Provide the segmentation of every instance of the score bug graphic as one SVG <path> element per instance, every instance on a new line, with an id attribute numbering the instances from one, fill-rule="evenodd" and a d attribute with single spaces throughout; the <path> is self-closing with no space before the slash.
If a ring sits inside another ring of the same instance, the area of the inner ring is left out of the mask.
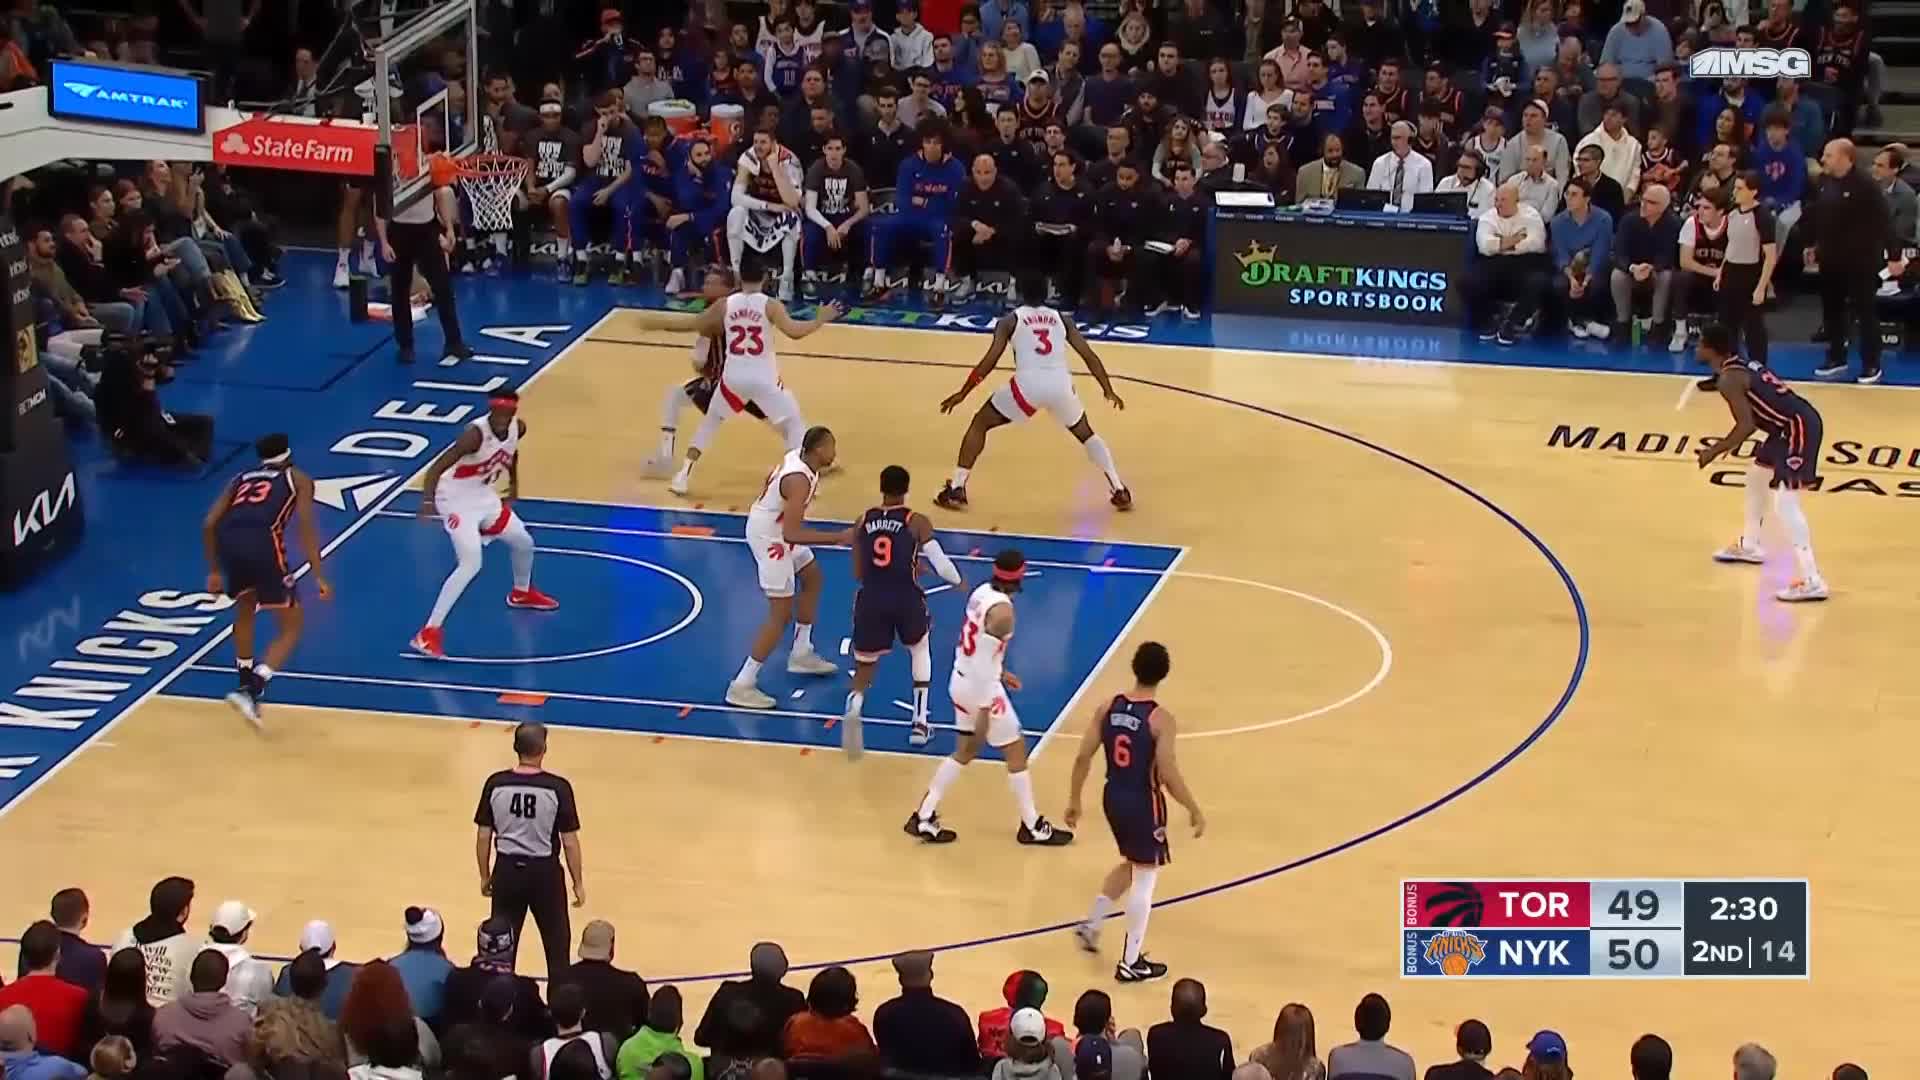
<path id="1" fill-rule="evenodd" d="M 1781 879 L 1580 881 L 1508 879 L 1401 882 L 1399 960 L 1403 977 L 1474 978 L 1641 977 L 1807 978 L 1808 898 L 1806 881 Z"/>

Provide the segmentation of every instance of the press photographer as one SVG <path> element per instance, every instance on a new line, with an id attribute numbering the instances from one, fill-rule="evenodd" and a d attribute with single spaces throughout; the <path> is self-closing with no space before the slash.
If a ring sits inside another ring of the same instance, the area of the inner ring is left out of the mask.
<path id="1" fill-rule="evenodd" d="M 116 454 L 126 460 L 199 468 L 209 459 L 213 430 L 211 416 L 167 412 L 156 389 L 173 379 L 171 346 L 138 336 L 111 335 L 104 337 L 97 361 L 102 374 L 95 396 L 99 427 Z M 90 356 L 84 362 L 95 363 Z"/>

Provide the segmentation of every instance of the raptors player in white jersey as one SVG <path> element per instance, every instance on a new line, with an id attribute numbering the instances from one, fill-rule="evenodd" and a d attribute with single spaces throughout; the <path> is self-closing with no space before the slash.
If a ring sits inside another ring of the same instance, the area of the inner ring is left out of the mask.
<path id="1" fill-rule="evenodd" d="M 457 440 L 427 468 L 418 515 L 426 519 L 438 511 L 451 540 L 458 563 L 444 583 L 427 622 L 409 644 L 415 651 L 436 659 L 445 657 L 442 625 L 450 611 L 481 568 L 482 547 L 496 538 L 503 540 L 511 551 L 514 585 L 507 598 L 508 607 L 539 611 L 555 611 L 559 603 L 532 586 L 533 540 L 510 506 L 518 494 L 518 447 L 528 425 L 517 417 L 518 394 L 504 389 L 491 396 L 488 416 L 474 421 Z M 505 502 L 495 486 L 504 475 L 509 485 Z"/>
<path id="2" fill-rule="evenodd" d="M 928 843 L 947 844 L 957 837 L 940 823 L 937 810 L 945 793 L 964 768 L 988 745 L 1001 751 L 1006 763 L 1009 785 L 1015 797 L 1021 822 L 1015 838 L 1022 844 L 1060 846 L 1072 842 L 1072 832 L 1055 827 L 1039 814 L 1035 804 L 1024 733 L 1006 691 L 1020 689 L 1020 679 L 1005 668 L 1004 656 L 1014 629 L 1013 597 L 1022 587 L 1026 563 L 1021 552 L 1010 548 L 996 554 L 991 580 L 975 589 L 968 599 L 964 621 L 956 648 L 949 689 L 960 737 L 953 753 L 940 761 L 919 806 L 903 826 L 908 834 Z"/>
<path id="3" fill-rule="evenodd" d="M 690 355 L 694 377 L 682 383 L 677 381 L 668 389 L 662 403 L 662 421 L 659 451 L 645 463 L 647 471 L 656 476 L 670 476 L 674 466 L 679 415 L 685 408 L 692 407 L 704 415 L 709 414 L 725 364 L 725 352 L 718 337 L 695 336 Z M 722 303 L 734 289 L 735 279 L 731 269 L 716 264 L 709 267 L 702 282 L 702 295 L 709 307 Z M 648 311 L 639 313 L 639 324 L 648 329 L 671 331 L 694 331 L 700 315 L 693 313 Z M 748 401 L 746 413 L 764 421 L 767 417 L 757 404 Z"/>
<path id="4" fill-rule="evenodd" d="M 984 449 L 988 433 L 998 426 L 1022 422 L 1044 408 L 1082 444 L 1089 458 L 1102 471 L 1109 486 L 1111 505 L 1124 511 L 1132 507 L 1132 496 L 1121 479 L 1106 440 L 1094 433 L 1073 386 L 1066 351 L 1069 347 L 1085 361 L 1108 403 L 1117 409 L 1125 408 L 1098 356 L 1083 338 L 1072 321 L 1046 305 L 1047 283 L 1043 274 L 1025 274 L 1017 282 L 1021 306 L 998 320 L 990 347 L 960 389 L 940 403 L 941 413 L 950 413 L 991 372 L 1010 343 L 1015 351 L 1015 370 L 1012 379 L 979 408 L 963 438 L 953 476 L 933 502 L 948 510 L 968 507 L 967 483 L 971 470 Z"/>
<path id="5" fill-rule="evenodd" d="M 765 271 L 754 259 L 738 270 L 742 289 L 702 312 L 693 327 L 699 335 L 721 341 L 725 365 L 716 387 L 717 401 L 690 440 L 685 461 L 667 485 L 678 496 L 688 494 L 692 471 L 722 423 L 755 405 L 781 434 L 790 452 L 799 449 L 806 427 L 801 417 L 799 404 L 780 378 L 774 335 L 776 329 L 794 341 L 802 339 L 841 316 L 841 310 L 834 302 L 819 306 L 815 319 L 803 322 L 792 319 L 783 303 L 764 293 Z"/>
<path id="6" fill-rule="evenodd" d="M 780 641 L 789 622 L 795 623 L 794 643 L 786 666 L 790 674 L 835 675 L 838 667 L 815 652 L 812 635 L 824 577 L 808 544 L 844 545 L 850 541 L 851 529 L 833 533 L 807 528 L 804 516 L 818 488 L 820 472 L 833 464 L 837 450 L 833 433 L 823 426 L 806 430 L 797 449 L 790 451 L 768 477 L 764 491 L 748 510 L 745 538 L 755 563 L 760 587 L 769 600 L 768 615 L 757 634 L 745 663 L 728 687 L 724 700 L 738 707 L 758 709 L 772 708 L 776 699 L 757 688 L 757 675 Z"/>

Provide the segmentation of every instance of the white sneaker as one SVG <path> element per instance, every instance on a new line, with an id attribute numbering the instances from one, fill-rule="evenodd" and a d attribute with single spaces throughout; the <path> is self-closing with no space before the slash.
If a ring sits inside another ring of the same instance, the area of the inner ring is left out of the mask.
<path id="1" fill-rule="evenodd" d="M 1099 925 L 1089 922 L 1083 922 L 1076 925 L 1073 932 L 1080 947 L 1085 952 L 1097 954 L 1099 950 Z"/>
<path id="2" fill-rule="evenodd" d="M 1687 323 L 1683 320 L 1675 320 L 1673 333 L 1668 345 L 1668 352 L 1677 354 L 1685 351 L 1689 343 L 1689 332 Z"/>
<path id="3" fill-rule="evenodd" d="M 763 692 L 755 684 L 734 682 L 729 684 L 725 696 L 726 703 L 737 707 L 753 709 L 771 709 L 776 703 L 773 697 Z"/>
<path id="4" fill-rule="evenodd" d="M 688 495 L 690 488 L 690 475 L 684 471 L 678 471 L 670 479 L 667 486 L 669 491 L 676 495 L 684 497 Z"/>
<path id="5" fill-rule="evenodd" d="M 1608 340 L 1611 335 L 1611 326 L 1601 321 L 1588 321 L 1586 328 L 1590 336 L 1597 340 Z"/>
<path id="6" fill-rule="evenodd" d="M 931 725 L 924 719 L 916 719 L 911 722 L 908 742 L 911 747 L 918 748 L 927 746 L 931 739 Z"/>
<path id="7" fill-rule="evenodd" d="M 350 274 L 347 262 L 343 259 L 337 262 L 332 282 L 334 289 L 344 289 L 348 287 Z"/>
<path id="8" fill-rule="evenodd" d="M 685 289 L 685 276 L 683 270 L 676 268 L 670 272 L 664 291 L 670 294 L 677 294 Z"/>
<path id="9" fill-rule="evenodd" d="M 1576 321 L 1569 323 L 1569 331 L 1574 338 L 1584 340 L 1590 336 L 1590 332 L 1587 325 Z"/>
<path id="10" fill-rule="evenodd" d="M 241 689 L 237 689 L 226 695 L 225 699 L 235 710 L 239 712 L 256 731 L 264 730 L 258 702 L 252 695 Z"/>
<path id="11" fill-rule="evenodd" d="M 1801 579 L 1793 581 L 1785 588 L 1776 593 L 1776 600 L 1785 603 L 1795 603 L 1826 600 L 1829 596 L 1829 590 L 1824 580 L 1816 577 L 1811 579 Z"/>
<path id="12" fill-rule="evenodd" d="M 1713 556 L 1714 561 L 1726 564 L 1741 563 L 1758 565 L 1764 563 L 1764 552 L 1760 547 L 1747 545 L 1743 539 L 1734 542 L 1716 552 Z"/>
<path id="13" fill-rule="evenodd" d="M 803 652 L 796 651 L 790 655 L 787 665 L 787 671 L 791 674 L 816 675 L 833 675 L 839 672 L 838 666 L 811 650 Z"/>

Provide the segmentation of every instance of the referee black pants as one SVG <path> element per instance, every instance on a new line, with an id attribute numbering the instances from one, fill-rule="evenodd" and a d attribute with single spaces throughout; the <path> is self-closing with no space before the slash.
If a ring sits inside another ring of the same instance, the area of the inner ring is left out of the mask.
<path id="1" fill-rule="evenodd" d="M 1877 269 L 1857 270 L 1828 266 L 1822 262 L 1818 276 L 1824 322 L 1828 335 L 1828 366 L 1845 367 L 1850 332 L 1859 345 L 1862 359 L 1862 375 L 1877 372 L 1881 366 L 1881 345 L 1875 297 L 1878 286 Z"/>
<path id="2" fill-rule="evenodd" d="M 527 916 L 530 911 L 542 937 L 549 979 L 555 977 L 568 968 L 571 939 L 570 916 L 563 868 L 558 857 L 538 858 L 496 854 L 492 883 L 492 916 L 506 918 L 514 929 L 516 956 Z"/>
<path id="3" fill-rule="evenodd" d="M 1745 264 L 1727 262 L 1722 265 L 1720 286 L 1716 294 L 1717 317 L 1733 336 L 1736 352 L 1744 342 L 1748 358 L 1764 365 L 1768 364 L 1769 338 L 1763 310 L 1753 302 L 1753 293 L 1760 280 L 1761 263 Z"/>
<path id="4" fill-rule="evenodd" d="M 462 337 L 450 284 L 450 277 L 445 255 L 439 244 L 441 230 L 438 222 L 408 223 L 389 221 L 386 235 L 396 257 L 389 268 L 389 284 L 395 342 L 402 351 L 413 349 L 414 338 L 410 299 L 413 270 L 417 267 L 429 286 L 445 339 L 445 349 L 450 352 L 461 345 Z"/>

